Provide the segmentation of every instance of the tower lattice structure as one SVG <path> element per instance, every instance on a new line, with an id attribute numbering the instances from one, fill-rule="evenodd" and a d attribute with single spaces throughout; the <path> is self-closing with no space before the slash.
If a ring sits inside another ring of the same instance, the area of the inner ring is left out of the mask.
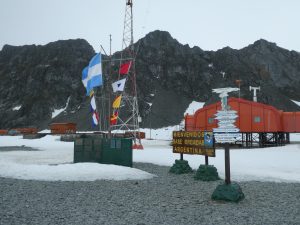
<path id="1" fill-rule="evenodd" d="M 132 7 L 133 5 L 132 0 L 126 0 L 125 15 L 123 33 L 120 66 L 124 63 L 131 61 L 131 67 L 128 74 L 126 76 L 126 81 L 125 88 L 122 94 L 122 102 L 120 107 L 118 110 L 118 115 L 117 124 L 111 126 L 111 130 L 116 132 L 112 132 L 113 135 L 117 133 L 127 131 L 128 136 L 133 139 L 133 148 L 138 149 L 143 149 L 140 138 L 139 131 L 139 125 L 140 119 L 138 105 L 137 90 L 136 81 L 135 58 L 135 51 L 133 41 L 133 18 Z M 124 76 L 119 74 L 118 78 L 123 80 Z"/>

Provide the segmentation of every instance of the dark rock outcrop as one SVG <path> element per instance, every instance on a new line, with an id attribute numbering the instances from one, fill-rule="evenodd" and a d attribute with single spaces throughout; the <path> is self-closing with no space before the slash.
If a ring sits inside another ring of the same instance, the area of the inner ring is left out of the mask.
<path id="1" fill-rule="evenodd" d="M 84 88 L 81 82 L 81 73 L 82 69 L 88 62 L 94 52 L 93 48 L 84 40 L 79 40 L 58 41 L 42 46 L 31 45 L 18 47 L 14 46 L 5 45 L 0 53 L 0 128 L 7 128 L 34 125 L 40 127 L 46 127 L 51 119 L 52 112 L 56 109 L 64 108 L 68 102 L 67 112 L 76 111 L 79 106 L 84 100 Z M 20 108 L 18 110 L 14 109 L 16 107 Z"/>
<path id="2" fill-rule="evenodd" d="M 150 127 L 150 117 L 154 128 L 179 123 L 182 117 L 187 105 L 186 103 L 192 100 L 201 101 L 210 104 L 219 100 L 218 96 L 210 91 L 214 88 L 227 87 L 237 87 L 236 80 L 241 80 L 241 86 L 240 97 L 250 100 L 252 100 L 252 94 L 249 89 L 249 86 L 261 86 L 261 91 L 257 92 L 259 102 L 269 104 L 279 109 L 287 111 L 299 111 L 300 107 L 290 100 L 292 99 L 300 101 L 300 54 L 294 51 L 289 51 L 265 40 L 259 40 L 254 43 L 240 50 L 232 49 L 228 47 L 222 49 L 215 52 L 211 51 L 204 51 L 197 47 L 191 48 L 187 45 L 182 45 L 172 38 L 169 33 L 161 31 L 155 31 L 150 33 L 136 44 L 140 49 L 136 62 L 138 75 L 137 80 L 139 89 L 139 95 L 145 101 L 152 103 L 152 111 L 148 105 L 148 110 L 141 110 L 144 119 L 141 126 Z M 166 92 L 173 92 L 170 95 L 160 94 L 162 89 Z M 159 106 L 155 104 L 157 101 L 164 102 L 163 106 Z M 238 97 L 240 93 L 231 93 L 232 96 Z M 163 118 L 169 118 L 163 121 Z M 152 118 L 154 113 L 155 119 Z"/>
<path id="3" fill-rule="evenodd" d="M 236 86 L 235 81 L 237 80 L 241 80 L 241 97 L 250 100 L 252 99 L 252 94 L 249 89 L 249 86 L 260 86 L 262 90 L 258 92 L 258 101 L 275 106 L 277 108 L 287 111 L 295 111 L 300 109 L 290 99 L 300 100 L 300 94 L 299 90 L 300 86 L 300 54 L 294 51 L 289 51 L 279 47 L 275 44 L 262 39 L 240 50 L 234 50 L 227 47 L 216 52 L 209 52 L 214 66 L 214 70 L 225 72 L 224 78 L 219 74 L 219 79 L 223 80 L 227 86 Z M 211 103 L 212 101 L 207 102 Z"/>
<path id="4" fill-rule="evenodd" d="M 236 80 L 242 80 L 240 96 L 251 101 L 252 97 L 249 86 L 261 86 L 261 91 L 258 92 L 258 101 L 272 105 L 279 109 L 287 111 L 296 111 L 300 109 L 291 99 L 300 101 L 300 54 L 295 51 L 289 51 L 265 40 L 259 40 L 243 49 L 237 50 L 227 47 L 217 51 L 204 51 L 198 47 L 191 48 L 187 45 L 183 45 L 171 37 L 168 32 L 160 31 L 153 31 L 135 43 L 135 49 L 139 49 L 136 60 L 137 84 L 140 113 L 143 119 L 141 126 L 155 128 L 178 124 L 183 118 L 183 113 L 192 100 L 205 102 L 209 104 L 219 99 L 210 89 L 229 86 L 236 87 Z M 8 128 L 24 126 L 37 126 L 41 129 L 47 128 L 50 122 L 76 122 L 80 130 L 98 129 L 91 127 L 88 99 L 85 95 L 84 87 L 81 82 L 81 72 L 95 52 L 93 48 L 83 39 L 52 42 L 44 46 L 4 46 L 0 54 L 0 128 Z M 66 107 L 63 113 L 53 119 L 51 117 L 53 110 Z M 107 67 L 103 64 L 104 71 L 108 71 Z M 121 52 L 117 52 L 114 57 L 118 56 Z M 231 95 L 238 96 L 238 92 Z"/>

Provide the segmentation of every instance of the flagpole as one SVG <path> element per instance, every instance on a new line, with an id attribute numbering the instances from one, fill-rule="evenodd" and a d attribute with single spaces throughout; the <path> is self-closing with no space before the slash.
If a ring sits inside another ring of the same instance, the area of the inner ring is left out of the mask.
<path id="1" fill-rule="evenodd" d="M 101 118 L 99 114 L 99 109 L 97 108 L 97 111 L 99 116 L 99 121 L 98 121 L 98 124 L 99 124 L 99 131 L 101 131 L 102 129 L 101 119 L 100 119 Z M 103 87 L 102 87 L 103 88 Z M 97 107 L 97 106 L 96 107 Z"/>
<path id="2" fill-rule="evenodd" d="M 101 118 L 100 120 L 101 116 L 99 114 L 100 114 L 98 105 L 96 99 L 97 101 L 96 92 L 95 90 L 94 93 L 94 94 L 96 106 L 96 112 L 98 113 L 99 122 L 98 120 L 99 130 L 100 132 L 102 128 L 101 125 Z M 102 55 L 100 50 L 99 52 L 101 56 L 101 68 L 102 66 Z M 101 88 L 102 90 L 103 86 L 103 84 Z M 103 74 L 102 75 L 103 77 Z"/>
<path id="3" fill-rule="evenodd" d="M 101 123 L 99 113 L 100 113 L 98 107 L 97 99 L 96 95 L 96 91 L 94 91 L 95 102 L 96 106 L 96 113 L 98 113 L 98 117 L 99 119 L 98 123 L 99 127 L 99 131 L 101 131 Z"/>
<path id="4" fill-rule="evenodd" d="M 111 105 L 110 86 L 111 66 L 111 33 L 110 35 L 110 51 L 109 60 L 103 60 L 100 62 L 109 62 L 109 73 L 107 77 L 107 82 L 102 86 L 104 86 L 103 89 L 104 93 L 106 93 L 108 97 L 103 100 L 108 105 L 103 106 L 103 123 L 107 122 L 107 127 L 104 128 L 107 129 L 109 133 L 109 138 L 110 136 L 110 113 L 111 113 L 110 109 Z M 100 45 L 101 48 L 105 54 L 106 55 L 108 55 L 102 45 Z M 108 106 L 108 111 L 106 110 L 107 108 Z M 105 84 L 107 83 L 108 85 Z"/>
<path id="5" fill-rule="evenodd" d="M 108 85 L 108 110 L 109 110 L 108 116 L 107 120 L 108 118 L 108 137 L 111 138 L 111 126 L 110 122 L 111 110 L 111 84 L 110 80 L 112 64 L 112 54 L 111 50 L 112 44 L 112 36 L 110 33 L 109 37 L 110 35 L 110 54 L 109 58 L 110 62 L 109 61 L 110 66 L 109 68 Z"/>

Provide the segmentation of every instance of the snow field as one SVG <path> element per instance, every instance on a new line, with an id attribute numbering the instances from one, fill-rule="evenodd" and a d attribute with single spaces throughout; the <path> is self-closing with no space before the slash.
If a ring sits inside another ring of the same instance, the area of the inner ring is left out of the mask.
<path id="1" fill-rule="evenodd" d="M 0 151 L 0 176 L 13 178 L 30 180 L 67 181 L 89 181 L 106 179 L 111 180 L 144 179 L 148 179 L 154 176 L 146 172 L 133 168 L 111 165 L 106 165 L 94 163 L 79 163 L 73 164 L 73 142 L 60 142 L 58 136 L 47 136 L 40 139 L 28 140 L 18 136 L 0 136 L 1 147 L 6 146 L 25 146 L 37 149 L 39 151 Z M 237 149 L 231 150 L 231 172 L 232 180 L 241 181 L 265 181 L 288 182 L 300 182 L 300 144 L 297 143 L 284 146 L 260 149 Z M 146 140 L 143 140 L 144 150 L 134 150 L 133 155 L 133 162 L 139 162 L 150 163 L 158 165 L 170 166 L 174 163 L 175 159 L 179 159 L 179 154 L 174 154 L 170 145 L 170 140 Z M 217 168 L 221 177 L 224 178 L 224 150 L 218 149 L 214 158 L 209 157 L 209 163 Z M 184 155 L 184 159 L 188 160 L 190 165 L 193 169 L 197 169 L 200 164 L 204 164 L 204 156 L 196 155 Z M 300 134 L 294 134 L 290 136 L 292 141 L 300 141 Z"/>
<path id="2" fill-rule="evenodd" d="M 106 180 L 125 180 L 152 179 L 154 175 L 141 170 L 121 166 L 92 163 L 79 163 L 73 164 L 74 144 L 71 142 L 61 142 L 59 136 L 46 136 L 40 139 L 24 139 L 20 136 L 0 136 L 0 177 L 6 177 L 18 179 L 32 180 L 61 181 L 83 181 Z M 286 146 L 258 149 L 235 149 L 230 151 L 231 163 L 231 174 L 232 180 L 239 181 L 264 181 L 287 182 L 300 182 L 300 134 L 291 134 L 291 140 L 292 144 Z M 180 129 L 180 125 L 157 129 L 140 129 L 146 133 L 146 139 L 142 141 L 145 150 L 137 150 L 133 151 L 133 161 L 165 166 L 172 166 L 175 160 L 179 158 L 179 154 L 173 154 L 171 145 L 172 131 Z M 224 179 L 224 150 L 216 149 L 216 157 L 209 158 L 209 164 L 214 165 L 218 170 L 220 176 Z M 184 155 L 184 159 L 189 161 L 190 166 L 196 170 L 200 164 L 204 164 L 204 156 L 196 155 Z M 23 146 L 30 147 L 38 151 L 2 151 L 5 146 Z M 193 114 L 198 109 L 203 107 L 204 103 L 198 102 L 192 102 L 187 109 L 185 113 Z"/>

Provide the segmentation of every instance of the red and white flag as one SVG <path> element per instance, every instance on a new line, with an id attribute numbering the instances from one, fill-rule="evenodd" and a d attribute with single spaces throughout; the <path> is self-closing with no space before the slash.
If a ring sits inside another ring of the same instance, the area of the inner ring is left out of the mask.
<path id="1" fill-rule="evenodd" d="M 92 117 L 93 122 L 94 126 L 98 125 L 99 123 L 99 116 L 97 112 L 95 111 L 94 110 Z"/>

